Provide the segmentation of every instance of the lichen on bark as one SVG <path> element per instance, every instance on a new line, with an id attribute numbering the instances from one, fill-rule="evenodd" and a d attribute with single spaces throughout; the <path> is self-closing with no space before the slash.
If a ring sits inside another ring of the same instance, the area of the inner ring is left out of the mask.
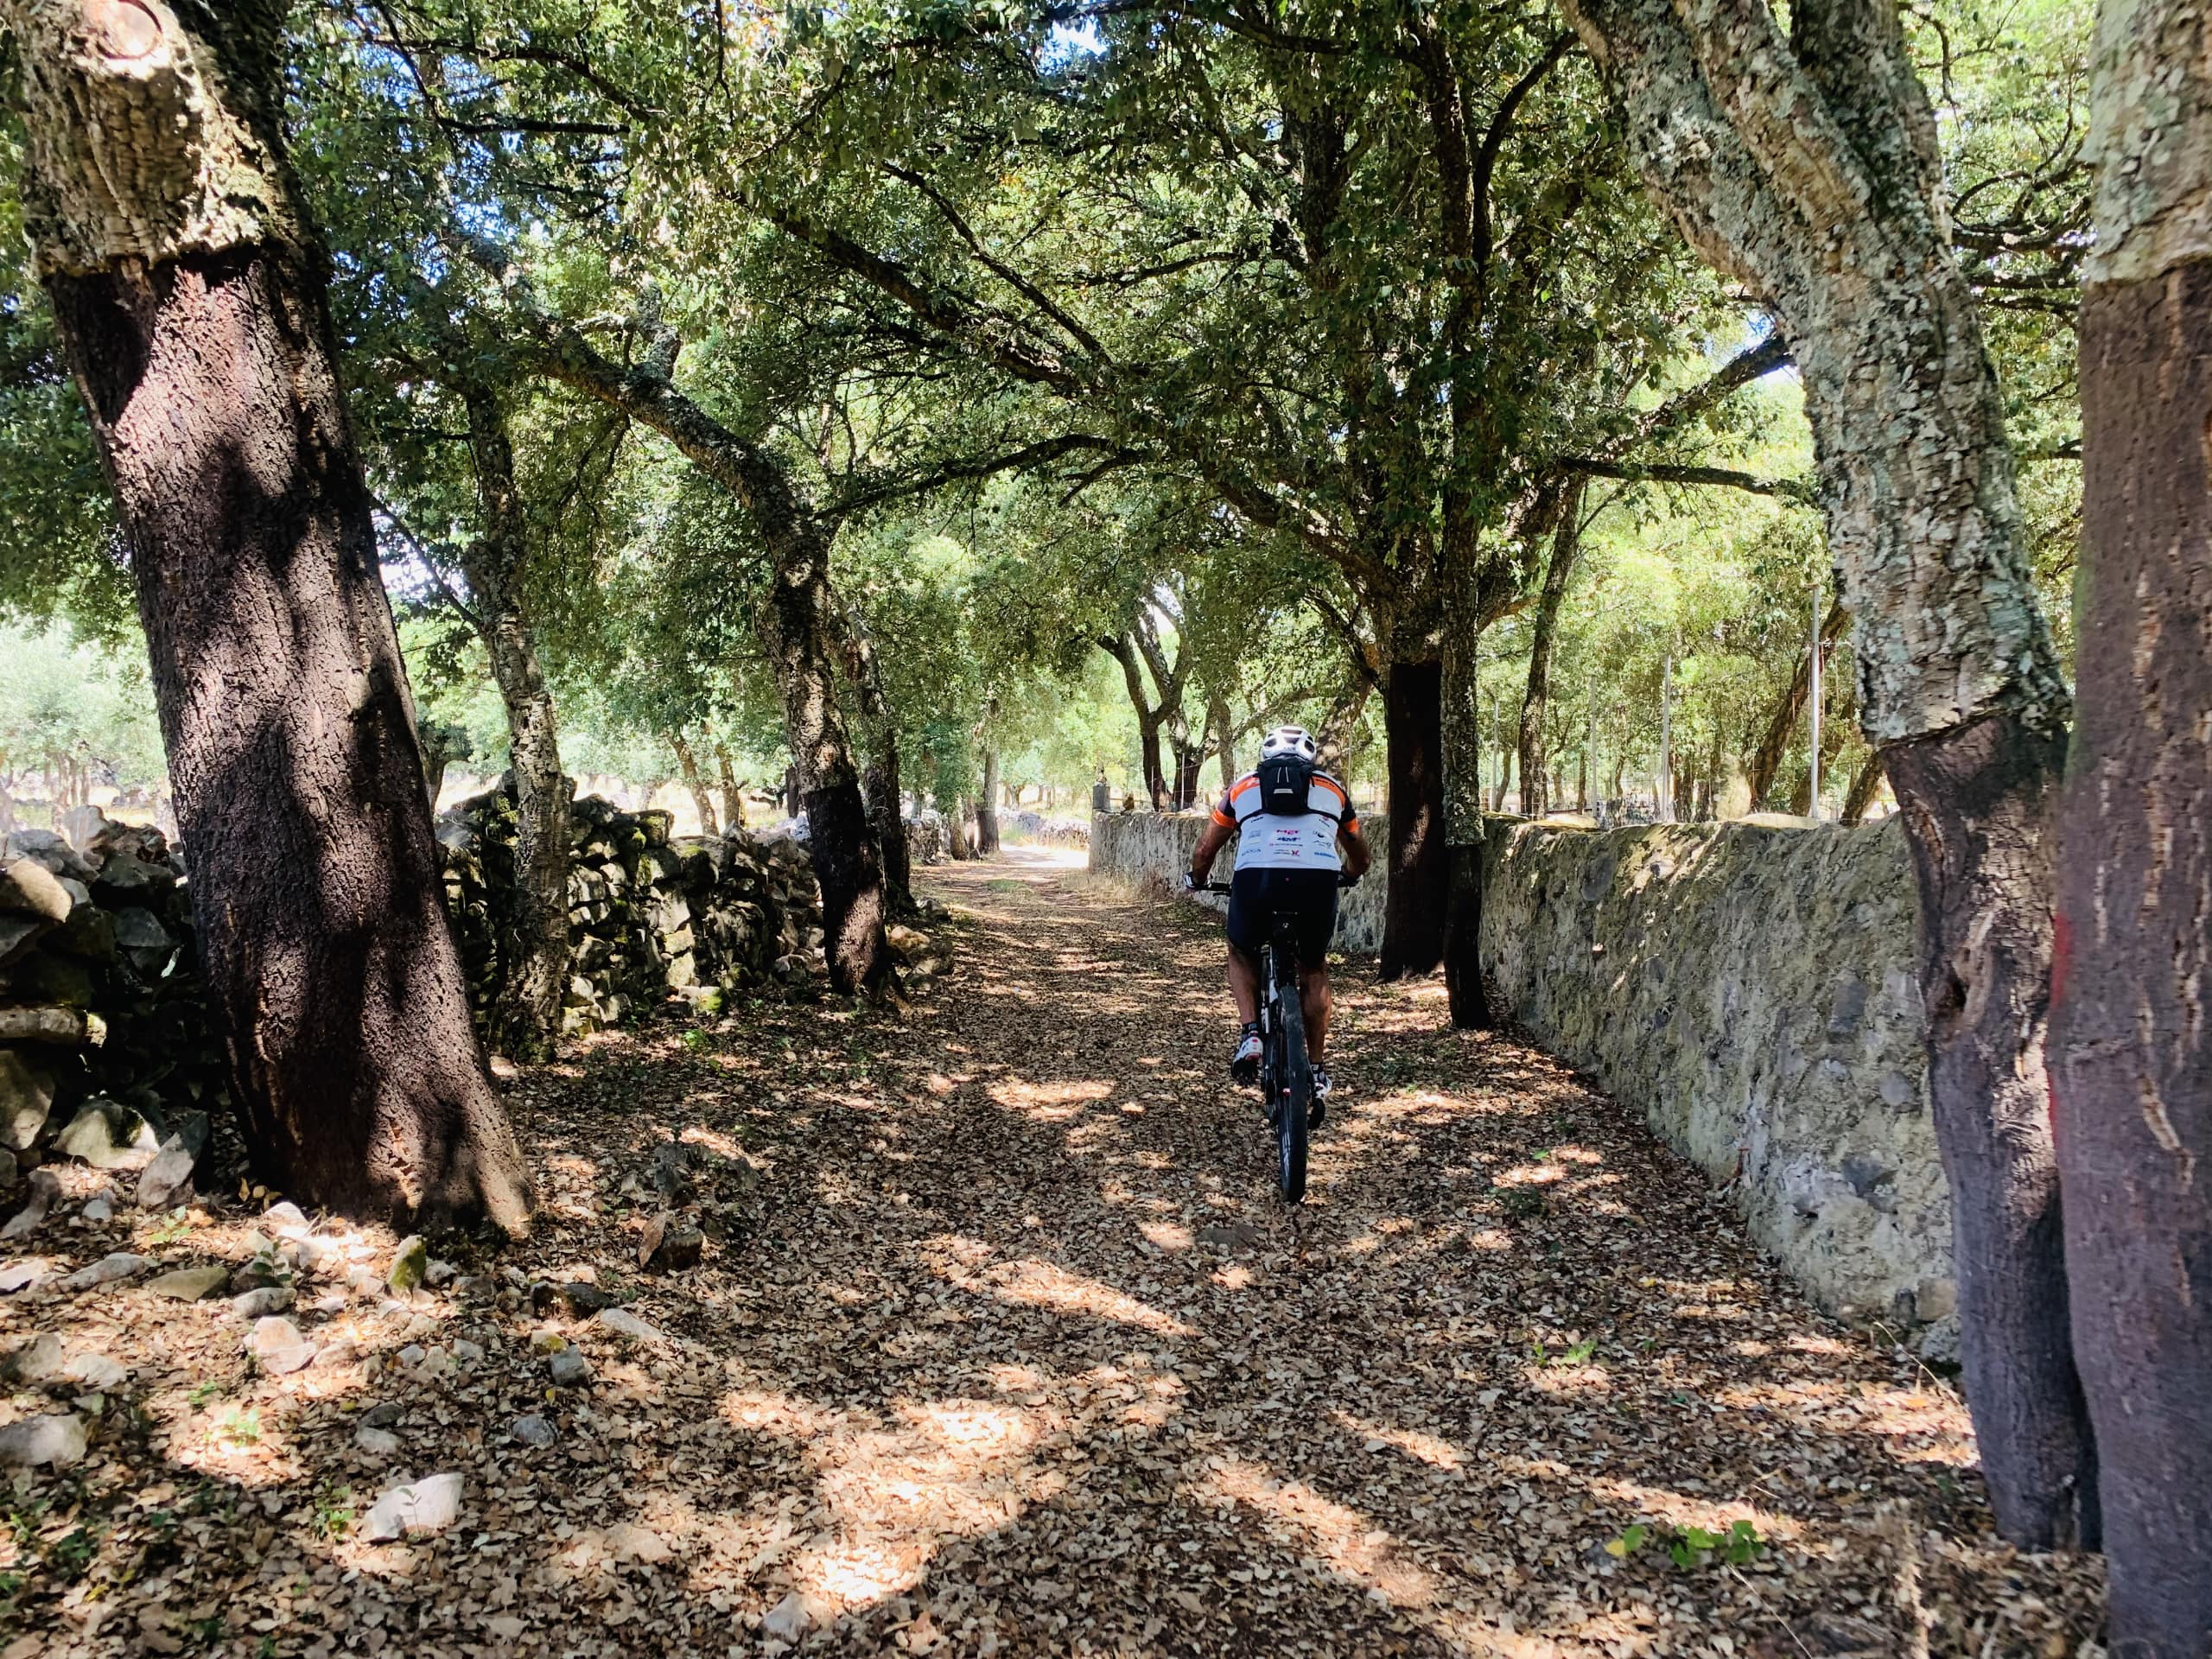
<path id="1" fill-rule="evenodd" d="M 275 26 L 267 5 L 184 6 L 191 23 L 163 0 L 0 0 L 0 19 L 18 41 L 29 140 L 23 198 L 37 275 L 94 275 L 133 259 L 150 264 L 258 245 L 298 245 L 301 229 L 280 149 L 252 100 L 228 82 L 207 37 L 211 29 L 245 36 Z"/>
<path id="2" fill-rule="evenodd" d="M 2096 238 L 2083 266 L 2088 284 L 2145 281 L 2190 259 L 2212 257 L 2212 16 L 2199 3 L 2145 3 L 2145 0 L 2107 0 L 2099 8 L 2088 156 L 2096 168 L 2093 213 Z"/>

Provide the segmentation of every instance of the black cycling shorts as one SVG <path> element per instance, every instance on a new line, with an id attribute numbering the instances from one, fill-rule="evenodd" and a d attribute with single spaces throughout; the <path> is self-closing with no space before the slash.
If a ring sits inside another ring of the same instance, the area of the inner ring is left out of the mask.
<path id="1" fill-rule="evenodd" d="M 1272 919 L 1279 910 L 1294 917 L 1299 961 L 1308 968 L 1322 966 L 1336 920 L 1338 876 L 1336 871 L 1313 869 L 1254 868 L 1236 870 L 1232 876 L 1226 929 L 1230 944 L 1255 959 L 1269 938 Z"/>

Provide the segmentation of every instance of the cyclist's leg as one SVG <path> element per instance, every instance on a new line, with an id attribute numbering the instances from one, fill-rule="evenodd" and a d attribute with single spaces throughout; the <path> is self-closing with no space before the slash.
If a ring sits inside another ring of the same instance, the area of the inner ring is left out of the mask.
<path id="1" fill-rule="evenodd" d="M 1256 1021 L 1258 1015 L 1259 976 L 1257 963 L 1232 943 L 1228 947 L 1227 976 L 1230 990 L 1242 1023 L 1248 1026 Z"/>
<path id="2" fill-rule="evenodd" d="M 1259 963 L 1270 919 L 1262 871 L 1239 871 L 1233 875 L 1226 925 L 1228 982 L 1242 1025 L 1230 1067 L 1232 1080 L 1248 1084 L 1258 1077 L 1263 1055 L 1257 1026 L 1262 990 Z"/>
<path id="3" fill-rule="evenodd" d="M 1332 1007 L 1332 1001 L 1329 970 L 1325 961 L 1319 964 L 1301 969 L 1300 999 L 1309 1054 L 1317 1064 L 1324 1056 Z"/>

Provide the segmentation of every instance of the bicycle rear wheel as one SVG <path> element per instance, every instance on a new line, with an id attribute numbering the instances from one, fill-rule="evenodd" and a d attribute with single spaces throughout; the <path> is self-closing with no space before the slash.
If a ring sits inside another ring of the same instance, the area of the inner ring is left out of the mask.
<path id="1" fill-rule="evenodd" d="M 1276 1135 L 1279 1190 L 1284 1203 L 1298 1203 L 1303 1198 L 1306 1183 L 1307 1143 L 1313 1085 L 1310 1060 L 1307 1053 L 1296 970 L 1293 968 L 1274 991 L 1274 1014 L 1271 1032 L 1274 1050 L 1269 1067 L 1269 1113 Z"/>

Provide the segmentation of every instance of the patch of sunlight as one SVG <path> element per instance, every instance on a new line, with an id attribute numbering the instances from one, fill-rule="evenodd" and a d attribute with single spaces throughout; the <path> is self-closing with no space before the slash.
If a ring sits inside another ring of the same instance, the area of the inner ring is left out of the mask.
<path id="1" fill-rule="evenodd" d="M 1179 1223 L 1149 1222 L 1140 1224 L 1139 1230 L 1150 1243 L 1164 1251 L 1182 1251 L 1193 1248 L 1194 1237 L 1189 1227 Z"/>
<path id="2" fill-rule="evenodd" d="M 996 1104 L 1045 1122 L 1064 1121 L 1079 1114 L 1084 1106 L 1107 1099 L 1115 1092 L 1115 1082 L 1104 1078 L 1049 1083 L 1036 1083 L 1017 1080 L 992 1084 L 988 1092 Z"/>
<path id="3" fill-rule="evenodd" d="M 1804 1535 L 1801 1524 L 1785 1513 L 1743 1500 L 1718 1499 L 1612 1478 L 1590 1477 L 1584 1483 L 1592 1496 L 1617 1502 L 1643 1518 L 1662 1520 L 1675 1527 L 1696 1526 L 1713 1532 L 1724 1532 L 1732 1522 L 1747 1518 L 1752 1521 L 1761 1539 L 1772 1542 L 1791 1541 Z"/>
<path id="4" fill-rule="evenodd" d="M 1369 1587 L 1401 1609 L 1424 1609 L 1438 1597 L 1435 1582 L 1424 1568 L 1396 1554 L 1396 1542 L 1387 1531 L 1370 1527 L 1365 1516 L 1326 1497 L 1303 1481 L 1277 1479 L 1262 1465 L 1231 1456 L 1209 1459 L 1214 1466 L 1202 1490 L 1218 1500 L 1259 1512 L 1264 1528 L 1283 1542 L 1298 1545 L 1323 1560 L 1340 1576 Z"/>
<path id="5" fill-rule="evenodd" d="M 1610 1375 L 1599 1367 L 1587 1365 L 1564 1366 L 1529 1365 L 1522 1367 L 1522 1384 L 1532 1392 L 1557 1398 L 1602 1395 L 1613 1392 Z"/>
<path id="6" fill-rule="evenodd" d="M 1456 1471 L 1465 1467 L 1463 1453 L 1450 1443 L 1434 1435 L 1373 1422 L 1338 1408 L 1330 1414 L 1338 1423 L 1363 1440 L 1370 1452 L 1388 1446 L 1408 1458 L 1441 1469 Z"/>
<path id="7" fill-rule="evenodd" d="M 1548 1163 L 1518 1165 L 1500 1172 L 1494 1177 L 1493 1185 L 1502 1187 L 1511 1185 L 1539 1186 L 1556 1185 L 1565 1180 L 1565 1171 Z"/>
<path id="8" fill-rule="evenodd" d="M 1232 1264 L 1217 1272 L 1212 1277 L 1212 1282 L 1224 1288 L 1232 1291 L 1241 1291 L 1249 1288 L 1258 1281 L 1249 1268 L 1241 1264 Z"/>
<path id="9" fill-rule="evenodd" d="M 1471 1231 L 1465 1235 L 1466 1242 L 1470 1247 L 1489 1251 L 1509 1252 L 1514 1249 L 1514 1240 L 1511 1235 L 1502 1229 L 1489 1227 Z"/>
<path id="10" fill-rule="evenodd" d="M 952 1268 L 978 1269 L 996 1255 L 995 1248 L 986 1242 L 969 1236 L 947 1234 L 935 1236 L 923 1242 L 919 1253 L 942 1274 Z"/>
<path id="11" fill-rule="evenodd" d="M 1183 1321 L 1109 1286 L 1033 1256 L 995 1268 L 966 1283 L 955 1280 L 963 1287 L 995 1296 L 1001 1300 L 1053 1313 L 1113 1321 L 1163 1336 L 1186 1337 L 1196 1333 Z"/>

